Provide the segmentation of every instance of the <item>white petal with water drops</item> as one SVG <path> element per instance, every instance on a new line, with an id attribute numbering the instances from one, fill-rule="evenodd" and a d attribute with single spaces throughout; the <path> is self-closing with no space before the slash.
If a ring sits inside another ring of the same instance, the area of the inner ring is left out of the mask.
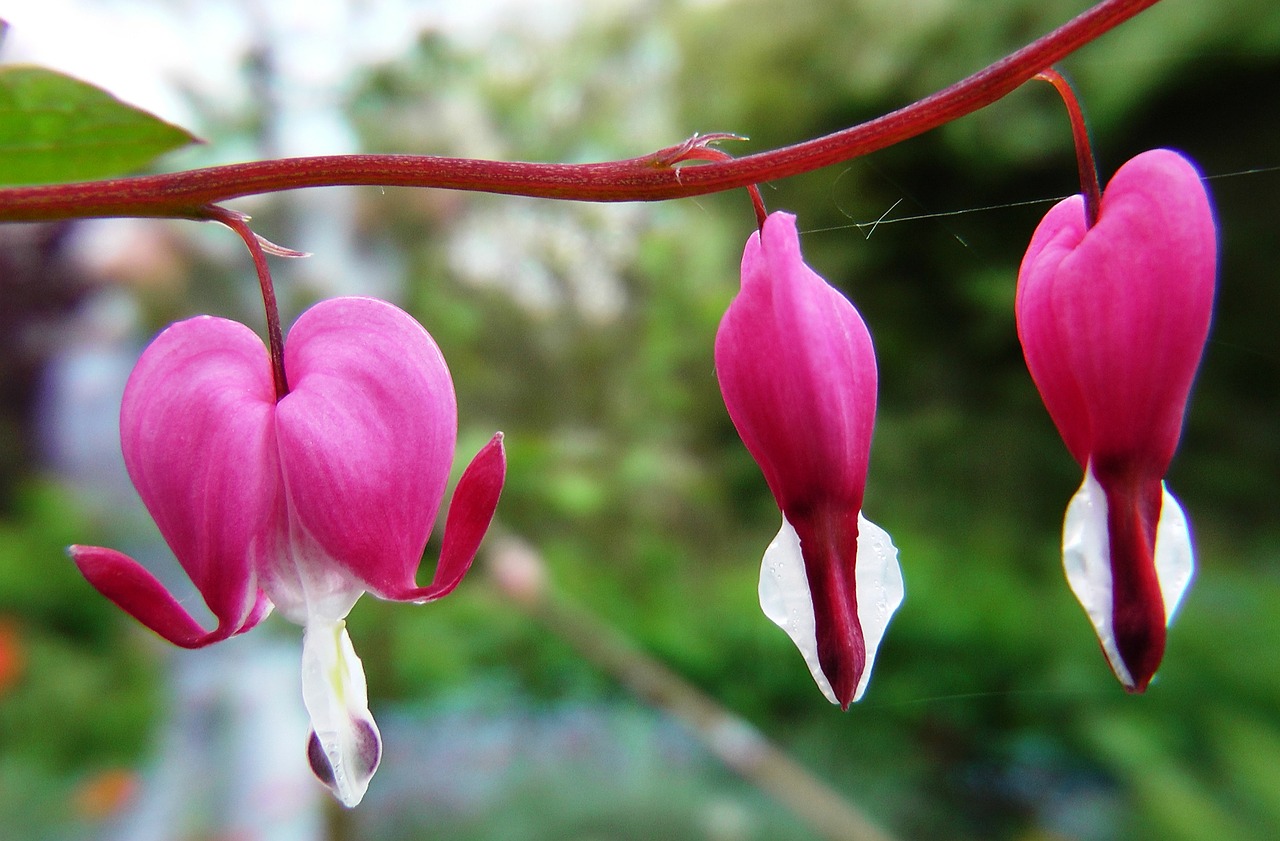
<path id="1" fill-rule="evenodd" d="M 759 584 L 759 596 L 762 609 L 767 617 L 786 632 L 801 653 L 818 687 L 830 702 L 839 703 L 821 667 L 818 657 L 814 609 L 798 536 L 784 515 L 781 529 L 765 551 Z M 904 588 L 896 550 L 888 534 L 859 513 L 855 580 L 858 599 L 857 611 L 864 638 L 866 658 L 854 699 L 858 701 L 866 690 L 875 656 L 890 619 L 903 600 Z"/>

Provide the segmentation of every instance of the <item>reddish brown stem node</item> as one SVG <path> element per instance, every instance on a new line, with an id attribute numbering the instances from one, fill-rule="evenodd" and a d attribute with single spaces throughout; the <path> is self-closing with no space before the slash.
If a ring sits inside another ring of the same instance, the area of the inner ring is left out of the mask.
<path id="1" fill-rule="evenodd" d="M 674 167 L 681 162 L 694 161 L 722 162 L 735 160 L 732 155 L 709 144 L 726 140 L 745 140 L 746 138 L 736 135 L 724 134 L 695 135 L 683 144 L 672 149 L 673 153 L 663 164 Z M 756 216 L 758 228 L 762 231 L 768 214 L 757 184 L 751 184 L 746 186 Z"/>

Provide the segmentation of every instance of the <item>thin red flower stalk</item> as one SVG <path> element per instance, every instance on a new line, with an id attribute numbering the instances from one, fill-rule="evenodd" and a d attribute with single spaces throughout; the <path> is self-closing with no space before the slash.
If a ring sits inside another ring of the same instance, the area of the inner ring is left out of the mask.
<path id="1" fill-rule="evenodd" d="M 898 110 L 844 130 L 787 147 L 730 160 L 677 169 L 670 164 L 671 155 L 689 147 L 689 142 L 628 160 L 578 165 L 491 161 L 415 155 L 347 155 L 294 158 L 243 163 L 165 174 L 87 182 L 0 189 L 0 221 L 30 221 L 111 216 L 209 218 L 211 205 L 241 196 L 317 186 L 413 186 L 597 202 L 651 201 L 703 195 L 789 177 L 862 156 L 916 136 L 992 104 L 1051 65 L 1149 7 L 1159 0 L 1103 0 L 1059 28 L 965 79 Z"/>
<path id="2" fill-rule="evenodd" d="M 292 257 L 305 257 L 306 253 L 287 249 L 269 242 L 253 232 L 247 224 L 249 217 L 244 214 L 215 206 L 207 209 L 205 217 L 212 221 L 217 221 L 234 231 L 243 240 L 251 255 L 259 282 L 266 318 L 269 354 L 275 397 L 277 402 L 290 392 L 283 359 L 283 335 L 273 283 L 266 257 L 268 252 L 281 256 Z"/>
<path id="3" fill-rule="evenodd" d="M 1035 79 L 1051 83 L 1062 98 L 1067 110 L 1072 131 L 1082 192 L 1087 227 L 1091 229 L 1097 220 L 1101 201 L 1101 187 L 1086 124 L 1077 94 L 1068 80 L 1056 70 L 1050 69 L 1037 74 Z"/>

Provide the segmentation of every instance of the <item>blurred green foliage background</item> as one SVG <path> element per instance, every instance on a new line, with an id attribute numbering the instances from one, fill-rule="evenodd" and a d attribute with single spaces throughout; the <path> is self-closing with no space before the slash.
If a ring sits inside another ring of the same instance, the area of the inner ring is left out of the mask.
<path id="1" fill-rule="evenodd" d="M 596 206 L 395 190 L 353 190 L 359 256 L 380 267 L 444 350 L 458 388 L 464 457 L 502 428 L 511 460 L 499 526 L 538 547 L 556 586 L 759 729 L 902 839 L 1268 839 L 1280 832 L 1280 521 L 1274 516 L 1280 465 L 1280 355 L 1275 342 L 1280 205 L 1280 6 L 1265 0 L 1168 0 L 1064 62 L 1084 98 L 1104 179 L 1133 154 L 1159 145 L 1182 149 L 1203 168 L 1220 217 L 1222 254 L 1217 316 L 1169 483 L 1191 516 L 1201 569 L 1173 626 L 1164 665 L 1146 696 L 1128 697 L 1112 677 L 1062 576 L 1058 547 L 1062 512 L 1080 480 L 1025 371 L 1013 327 L 1014 279 L 1023 248 L 1052 199 L 1077 190 L 1067 119 L 1049 86 L 1030 85 L 975 116 L 868 158 L 764 187 L 767 205 L 798 214 L 807 261 L 859 305 L 876 342 L 882 388 L 865 513 L 894 535 L 908 596 L 887 634 L 866 699 L 845 715 L 825 704 L 788 640 L 761 615 L 754 599 L 759 556 L 777 528 L 777 509 L 720 404 L 710 349 L 753 218 L 742 193 L 650 206 Z M 364 149 L 560 161 L 632 157 L 700 130 L 750 134 L 732 153 L 782 146 L 882 114 L 970 73 L 1082 9 L 1069 0 L 748 0 L 696 4 L 663 1 L 609 6 L 555 42 L 514 25 L 494 31 L 481 49 L 426 32 L 407 55 L 354 71 L 345 111 Z M 69 542 L 109 541 L 121 528 L 29 459 L 12 457 L 0 530 L 0 821 L 36 838 L 93 832 L 95 816 L 64 807 L 102 769 L 142 764 L 164 711 L 160 649 L 80 580 L 61 552 Z M 421 610 L 364 599 L 349 620 L 378 710 L 462 709 L 537 722 L 570 706 L 620 710 L 622 733 L 637 725 L 625 691 L 504 600 L 479 572 L 448 599 Z M 654 757 L 639 735 L 616 748 L 649 770 L 617 779 L 568 767 L 513 783 L 472 817 L 335 818 L 333 831 L 357 837 L 524 838 L 813 838 L 805 826 L 707 762 L 697 774 Z M 247 259 L 185 249 L 181 283 L 133 288 L 152 329 L 201 309 L 259 324 Z M 287 245 L 309 217 L 296 194 L 256 204 L 258 231 Z M 270 113 L 209 117 L 211 148 L 269 133 Z M 298 272 L 326 272 L 323 250 L 306 267 L 278 266 L 282 297 L 293 314 L 317 294 Z M 752 820 L 718 836 L 699 815 L 726 795 L 751 805 Z"/>

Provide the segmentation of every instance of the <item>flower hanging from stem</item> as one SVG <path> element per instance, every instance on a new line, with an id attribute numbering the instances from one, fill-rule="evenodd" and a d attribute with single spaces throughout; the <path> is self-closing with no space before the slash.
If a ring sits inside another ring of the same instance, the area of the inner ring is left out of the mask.
<path id="1" fill-rule="evenodd" d="M 846 708 L 865 692 L 874 657 L 889 620 L 904 596 L 902 578 L 890 536 L 861 515 L 876 403 L 877 375 L 873 347 L 865 325 L 854 306 L 803 262 L 794 215 L 774 212 L 749 240 L 742 261 L 742 286 L 720 324 L 715 347 L 716 370 L 727 410 L 746 447 L 759 465 L 783 516 L 782 528 L 764 554 L 759 587 L 760 603 L 767 616 L 786 631 L 802 653 L 817 684 L 829 700 Z"/>
<path id="2" fill-rule="evenodd" d="M 381 739 L 368 707 L 364 675 L 345 628 L 345 617 L 363 592 L 396 601 L 429 602 L 449 594 L 467 573 L 496 508 L 505 477 L 505 457 L 501 432 L 482 448 L 457 483 L 447 518 L 439 562 L 429 585 L 416 584 L 417 569 L 443 499 L 455 449 L 458 417 L 452 380 L 440 350 L 419 322 L 391 304 L 367 297 L 326 299 L 308 310 L 270 352 L 244 324 L 203 315 L 169 326 L 146 348 L 126 385 L 120 420 L 122 447 L 128 473 L 164 538 L 218 621 L 213 629 L 203 628 L 151 573 L 121 552 L 102 547 L 72 546 L 69 554 L 92 585 L 154 632 L 182 648 L 200 648 L 251 629 L 274 608 L 303 629 L 303 695 L 313 726 L 306 753 L 317 775 L 347 807 L 359 803 L 381 756 Z M 238 215 L 212 214 L 241 234 L 255 256 L 268 314 L 269 336 L 280 335 L 263 248 Z"/>
<path id="3" fill-rule="evenodd" d="M 1018 332 L 1029 370 L 1069 451 L 1085 472 L 1083 484 L 1068 507 L 1064 525 L 1063 554 L 1067 580 L 1090 618 L 1111 668 L 1128 691 L 1143 692 L 1161 662 L 1166 643 L 1166 629 L 1192 577 L 1194 564 L 1187 518 L 1163 482 L 1178 443 L 1190 390 L 1206 341 L 1212 313 L 1217 259 L 1216 228 L 1205 187 L 1195 167 L 1177 152 L 1159 149 L 1139 154 L 1122 166 L 1101 193 L 1094 218 L 1090 219 L 1087 180 L 1084 195 L 1071 196 L 1051 209 L 1035 231 L 1019 272 L 1016 306 Z M 1084 132 L 1076 131 L 1080 160 L 1093 167 Z M 1054 85 L 1073 103 L 1069 87 L 1059 77 Z"/>

